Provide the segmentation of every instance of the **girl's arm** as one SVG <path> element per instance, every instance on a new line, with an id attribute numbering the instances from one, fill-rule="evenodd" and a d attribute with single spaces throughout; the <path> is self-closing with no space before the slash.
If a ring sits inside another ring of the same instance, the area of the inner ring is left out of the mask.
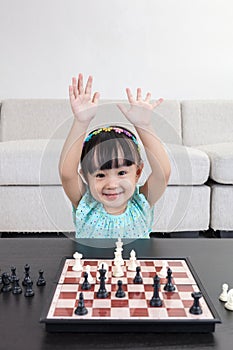
<path id="1" fill-rule="evenodd" d="M 155 204 L 160 197 L 161 197 L 167 186 L 171 171 L 169 158 L 161 142 L 157 136 L 152 125 L 153 110 L 164 100 L 160 99 L 154 103 L 150 103 L 151 94 L 147 93 L 146 97 L 143 101 L 141 94 L 141 89 L 137 89 L 137 96 L 134 100 L 130 89 L 126 89 L 127 94 L 130 104 L 130 108 L 128 109 L 123 105 L 119 105 L 120 109 L 126 117 L 134 126 L 144 146 L 149 163 L 152 171 L 144 185 L 140 188 L 140 192 L 144 194 L 151 206 Z"/>
<path id="2" fill-rule="evenodd" d="M 74 115 L 74 120 L 70 131 L 65 142 L 61 153 L 59 165 L 59 172 L 63 187 L 68 197 L 71 201 L 75 208 L 77 207 L 79 202 L 85 191 L 85 186 L 80 175 L 78 173 L 78 168 L 81 156 L 84 139 L 90 122 L 95 116 L 99 98 L 99 93 L 95 93 L 91 100 L 92 79 L 91 75 L 88 79 L 85 90 L 83 87 L 83 78 L 82 74 L 79 74 L 78 81 L 74 78 L 72 78 L 72 85 L 69 86 L 69 94 L 71 107 Z"/>

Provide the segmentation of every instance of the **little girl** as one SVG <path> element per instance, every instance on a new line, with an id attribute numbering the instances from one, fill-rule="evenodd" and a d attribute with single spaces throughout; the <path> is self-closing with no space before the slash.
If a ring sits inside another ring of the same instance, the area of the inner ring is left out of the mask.
<path id="1" fill-rule="evenodd" d="M 83 77 L 80 73 L 77 81 L 74 77 L 69 88 L 70 103 L 74 116 L 74 121 L 61 153 L 59 169 L 63 187 L 73 206 L 73 217 L 76 229 L 76 238 L 149 238 L 149 234 L 152 230 L 154 205 L 164 192 L 170 176 L 170 164 L 167 154 L 152 127 L 153 110 L 162 102 L 162 99 L 150 104 L 151 96 L 149 92 L 143 101 L 141 94 L 141 89 L 137 89 L 137 96 L 134 100 L 130 89 L 126 89 L 129 103 L 129 109 L 124 105 L 117 105 L 129 122 L 133 124 L 143 144 L 151 169 L 151 173 L 144 185 L 138 187 L 138 181 L 142 172 L 143 164 L 140 153 L 138 142 L 134 134 L 128 129 L 118 126 L 108 126 L 94 130 L 85 137 L 89 124 L 95 116 L 100 95 L 97 91 L 92 97 L 92 79 L 90 75 L 84 90 L 83 83 Z M 80 165 L 80 172 L 76 171 Z"/>

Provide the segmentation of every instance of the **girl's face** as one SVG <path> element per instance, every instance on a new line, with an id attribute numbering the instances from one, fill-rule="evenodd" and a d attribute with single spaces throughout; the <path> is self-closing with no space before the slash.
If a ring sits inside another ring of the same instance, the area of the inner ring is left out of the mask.
<path id="1" fill-rule="evenodd" d="M 143 165 L 139 166 L 133 164 L 130 166 L 121 166 L 121 167 L 104 170 L 96 170 L 93 174 L 87 173 L 87 180 L 91 194 L 97 201 L 102 203 L 105 209 L 109 214 L 116 215 L 122 214 L 126 209 L 128 200 L 133 196 L 135 189 L 137 183 L 142 171 Z"/>

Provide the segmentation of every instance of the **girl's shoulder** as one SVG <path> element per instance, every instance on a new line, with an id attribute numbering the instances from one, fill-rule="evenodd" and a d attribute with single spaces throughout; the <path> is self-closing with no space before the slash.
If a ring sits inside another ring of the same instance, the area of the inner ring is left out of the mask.
<path id="1" fill-rule="evenodd" d="M 97 206 L 98 206 L 99 203 L 94 199 L 89 190 L 88 187 L 87 187 L 84 194 L 81 199 L 76 209 L 74 208 L 75 211 L 87 211 L 91 210 Z"/>
<path id="2" fill-rule="evenodd" d="M 150 209 L 150 205 L 148 201 L 147 200 L 147 199 L 144 194 L 140 192 L 140 186 L 136 186 L 135 191 L 131 200 L 133 204 L 136 204 L 140 206 L 146 210 Z"/>

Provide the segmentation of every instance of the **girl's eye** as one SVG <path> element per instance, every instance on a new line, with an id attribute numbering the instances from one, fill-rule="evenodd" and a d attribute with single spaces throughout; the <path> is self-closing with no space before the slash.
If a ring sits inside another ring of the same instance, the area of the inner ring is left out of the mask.
<path id="1" fill-rule="evenodd" d="M 118 175 L 122 176 L 126 174 L 126 171 L 123 170 L 119 172 Z"/>
<path id="2" fill-rule="evenodd" d="M 103 178 L 105 175 L 102 173 L 97 173 L 96 176 L 98 178 Z"/>

